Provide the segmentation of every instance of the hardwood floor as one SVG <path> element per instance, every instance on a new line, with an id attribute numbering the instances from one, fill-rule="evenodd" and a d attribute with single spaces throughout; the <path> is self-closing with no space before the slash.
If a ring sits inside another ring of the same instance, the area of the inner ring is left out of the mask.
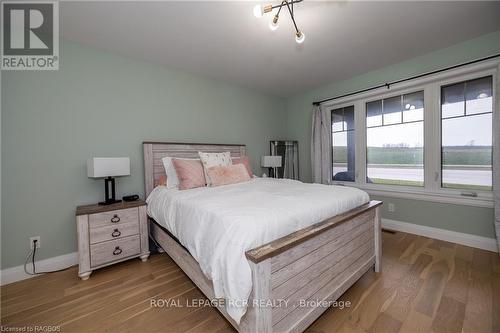
<path id="1" fill-rule="evenodd" d="M 394 234 L 383 232 L 383 272 L 379 275 L 370 270 L 339 299 L 351 303 L 351 307 L 329 309 L 309 328 L 307 332 L 412 332 L 488 332 L 495 333 L 500 332 L 500 257 L 494 253 L 445 242 L 398 232 Z M 77 267 L 65 271 L 41 276 L 1 287 L 1 316 L 2 332 L 8 327 L 20 327 L 40 325 L 59 326 L 61 332 L 233 332 L 232 328 L 216 310 L 209 307 L 189 307 L 189 301 L 203 299 L 203 295 L 167 255 L 154 255 L 147 263 L 133 260 L 93 272 L 89 280 L 81 282 L 77 276 Z M 161 307 L 151 307 L 151 299 L 173 299 L 176 303 Z"/>

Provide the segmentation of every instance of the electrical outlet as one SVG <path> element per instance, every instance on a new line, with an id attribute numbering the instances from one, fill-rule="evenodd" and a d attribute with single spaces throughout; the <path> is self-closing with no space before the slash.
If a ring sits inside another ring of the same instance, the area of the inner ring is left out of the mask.
<path id="1" fill-rule="evenodd" d="M 35 237 L 30 237 L 30 249 L 33 249 L 34 240 L 36 240 L 37 248 L 38 250 L 41 246 L 41 243 L 40 236 L 33 236 Z"/>
<path id="2" fill-rule="evenodd" d="M 391 212 L 395 212 L 395 204 L 393 203 L 389 203 L 388 206 L 388 211 Z"/>

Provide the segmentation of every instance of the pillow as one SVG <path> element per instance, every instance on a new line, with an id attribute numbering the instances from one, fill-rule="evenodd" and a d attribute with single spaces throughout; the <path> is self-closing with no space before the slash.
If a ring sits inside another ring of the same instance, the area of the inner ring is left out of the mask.
<path id="1" fill-rule="evenodd" d="M 171 157 L 163 157 L 162 160 L 166 175 L 167 180 L 166 183 L 167 188 L 174 188 L 178 187 L 179 183 L 179 180 L 177 176 L 177 173 L 173 165 Z"/>
<path id="2" fill-rule="evenodd" d="M 232 160 L 232 164 L 243 164 L 245 167 L 250 177 L 252 178 L 253 176 L 252 167 L 251 169 L 250 162 L 248 156 L 242 156 L 244 157 L 234 158 Z"/>
<path id="3" fill-rule="evenodd" d="M 183 190 L 200 187 L 205 187 L 206 183 L 203 166 L 200 160 L 179 159 L 173 158 L 172 163 L 176 171 L 179 183 L 178 186 L 179 190 Z"/>
<path id="4" fill-rule="evenodd" d="M 249 175 L 247 170 L 243 164 L 233 164 L 235 165 L 223 166 L 214 166 L 207 169 L 208 176 L 212 181 L 212 186 L 220 186 L 224 185 L 240 183 L 248 181 L 251 179 Z"/>
<path id="5" fill-rule="evenodd" d="M 157 181 L 156 179 L 154 186 L 156 187 L 157 186 L 167 186 L 167 180 L 166 176 L 163 176 L 163 175 L 159 177 Z"/>
<path id="6" fill-rule="evenodd" d="M 230 156 L 230 152 L 214 153 L 208 153 L 198 152 L 201 161 L 204 169 L 206 181 L 208 186 L 211 186 L 212 182 L 207 172 L 208 168 L 215 166 L 227 166 L 232 165 L 231 157 Z"/>

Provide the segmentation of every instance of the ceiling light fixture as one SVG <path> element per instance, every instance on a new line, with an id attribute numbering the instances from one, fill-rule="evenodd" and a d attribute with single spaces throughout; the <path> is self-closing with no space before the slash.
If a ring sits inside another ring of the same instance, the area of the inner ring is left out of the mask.
<path id="1" fill-rule="evenodd" d="M 254 16 L 260 18 L 264 16 L 264 14 L 272 12 L 276 8 L 277 12 L 269 23 L 269 28 L 273 31 L 277 30 L 279 26 L 278 22 L 280 13 L 282 8 L 285 7 L 288 11 L 292 20 L 295 30 L 295 39 L 298 44 L 303 43 L 305 39 L 305 35 L 302 31 L 298 29 L 295 19 L 294 14 L 294 4 L 304 1 L 302 0 L 282 0 L 280 4 L 274 6 L 270 4 L 262 5 L 256 5 L 253 10 Z"/>
<path id="2" fill-rule="evenodd" d="M 270 30 L 274 31 L 278 29 L 279 25 L 278 22 L 279 16 L 277 15 L 275 15 L 272 21 L 269 22 L 269 26 Z"/>
<path id="3" fill-rule="evenodd" d="M 264 14 L 269 12 L 273 9 L 272 5 L 268 4 L 269 5 L 256 5 L 253 10 L 254 16 L 257 18 L 261 18 Z"/>
<path id="4" fill-rule="evenodd" d="M 295 39 L 298 44 L 300 44 L 304 42 L 305 38 L 305 34 L 300 31 L 297 31 L 296 33 L 296 37 Z"/>

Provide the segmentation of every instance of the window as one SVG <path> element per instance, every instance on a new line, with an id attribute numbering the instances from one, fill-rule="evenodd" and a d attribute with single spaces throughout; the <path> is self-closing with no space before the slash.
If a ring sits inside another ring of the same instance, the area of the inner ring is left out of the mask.
<path id="1" fill-rule="evenodd" d="M 338 108 L 331 111 L 332 133 L 332 144 L 333 180 L 340 181 L 355 181 L 355 146 L 354 113 L 354 106 L 349 106 L 347 107 Z"/>
<path id="2" fill-rule="evenodd" d="M 492 188 L 494 112 L 500 112 L 495 107 L 495 87 L 500 78 L 499 59 L 418 78 L 362 92 L 356 95 L 348 94 L 329 105 L 331 116 L 333 182 L 358 187 L 373 195 L 423 200 L 435 202 L 459 204 L 490 208 L 494 206 L 494 198 Z"/>
<path id="3" fill-rule="evenodd" d="M 424 186 L 423 151 L 424 135 L 424 91 L 419 91 L 366 103 L 367 150 L 367 183 L 414 186 Z"/>
<path id="4" fill-rule="evenodd" d="M 441 87 L 441 151 L 442 187 L 472 190 L 492 190 L 492 112 L 493 108 L 492 93 L 492 76 L 482 78 L 466 81 L 451 85 Z"/>

